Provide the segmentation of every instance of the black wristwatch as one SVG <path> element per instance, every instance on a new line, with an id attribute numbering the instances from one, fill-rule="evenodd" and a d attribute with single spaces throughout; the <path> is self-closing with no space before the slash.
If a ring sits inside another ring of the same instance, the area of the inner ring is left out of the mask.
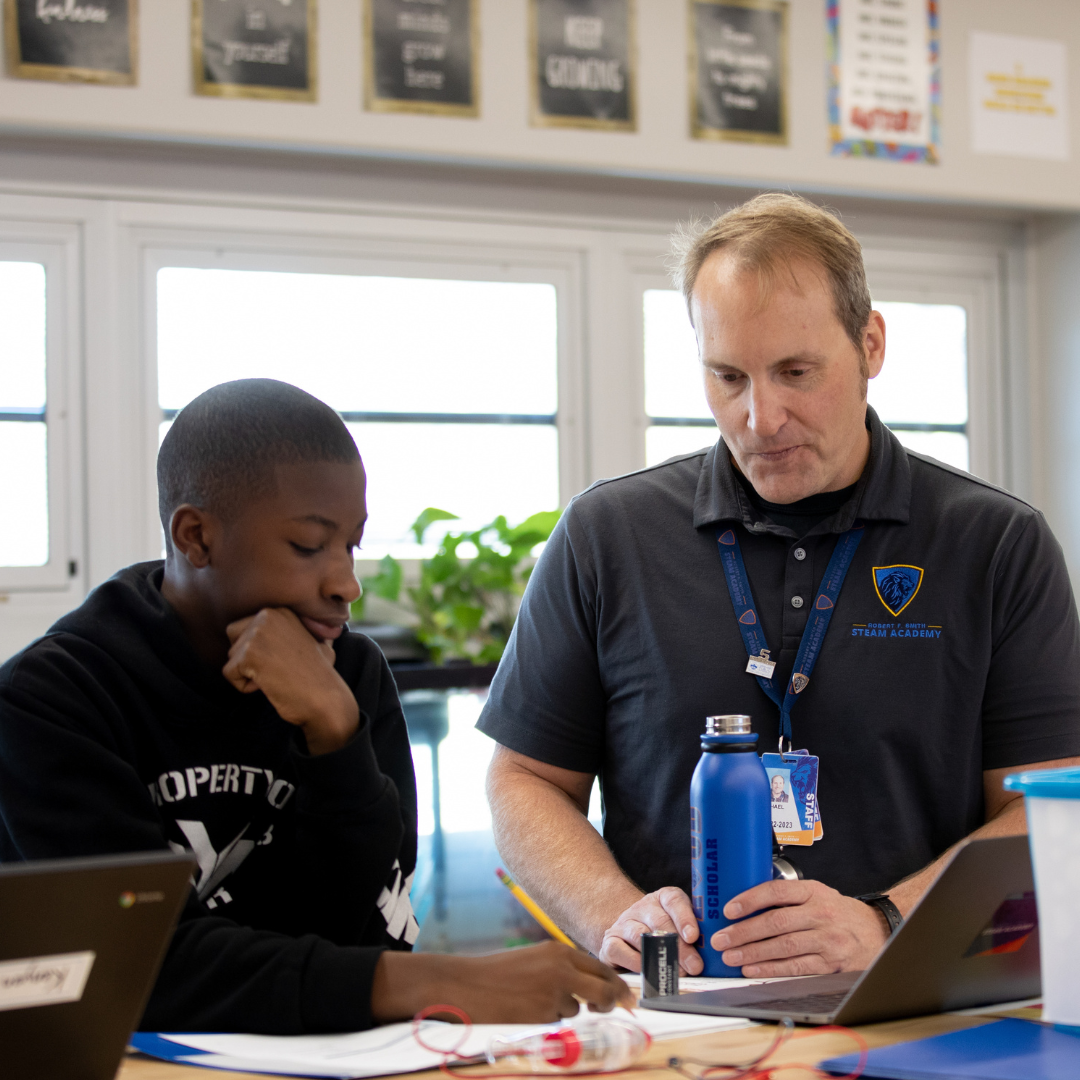
<path id="1" fill-rule="evenodd" d="M 857 896 L 856 899 L 876 908 L 884 915 L 889 927 L 890 935 L 894 934 L 904 922 L 903 917 L 899 910 L 886 893 L 877 892 Z"/>

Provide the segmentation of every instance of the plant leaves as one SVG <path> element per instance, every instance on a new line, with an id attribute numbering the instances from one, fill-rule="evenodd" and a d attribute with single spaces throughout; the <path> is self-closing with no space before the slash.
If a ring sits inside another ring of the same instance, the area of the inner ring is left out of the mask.
<path id="1" fill-rule="evenodd" d="M 459 520 L 459 516 L 432 506 L 424 509 L 410 527 L 416 539 L 417 544 L 422 544 L 425 532 L 434 522 L 444 520 Z"/>

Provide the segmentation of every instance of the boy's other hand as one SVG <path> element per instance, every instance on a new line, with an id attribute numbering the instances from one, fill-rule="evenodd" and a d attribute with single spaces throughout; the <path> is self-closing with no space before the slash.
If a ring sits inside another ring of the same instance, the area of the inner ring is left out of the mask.
<path id="1" fill-rule="evenodd" d="M 294 612 L 286 608 L 265 608 L 255 615 L 231 623 L 226 629 L 231 645 L 223 674 L 230 683 L 245 694 L 261 689 L 283 720 L 301 727 L 311 755 L 321 755 L 341 748 L 352 738 L 359 724 L 359 709 L 353 694 L 335 669 L 335 652 L 328 642 L 319 640 L 307 629 Z"/>
<path id="2" fill-rule="evenodd" d="M 437 954 L 382 953 L 376 968 L 372 994 L 372 1015 L 379 1022 L 407 1019 L 429 1004 L 453 1004 L 464 1010 L 474 1023 L 549 1023 L 578 1014 L 580 1000 L 594 1011 L 607 1012 L 619 1005 L 633 1007 L 636 995 L 610 967 L 587 954 L 551 940 L 539 945 L 478 957 L 460 957 Z"/>

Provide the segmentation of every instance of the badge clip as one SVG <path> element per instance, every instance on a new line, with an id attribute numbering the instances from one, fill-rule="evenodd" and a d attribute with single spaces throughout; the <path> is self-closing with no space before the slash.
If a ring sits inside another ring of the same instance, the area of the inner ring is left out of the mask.
<path id="1" fill-rule="evenodd" d="M 758 656 L 750 656 L 745 671 L 750 674 L 768 679 L 772 678 L 776 666 L 776 662 L 770 659 L 770 650 L 763 648 Z"/>

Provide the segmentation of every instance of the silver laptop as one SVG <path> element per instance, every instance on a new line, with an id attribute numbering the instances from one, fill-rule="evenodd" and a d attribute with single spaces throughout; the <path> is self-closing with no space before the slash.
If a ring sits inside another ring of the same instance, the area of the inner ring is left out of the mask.
<path id="1" fill-rule="evenodd" d="M 967 840 L 960 846 L 935 882 L 866 971 L 807 977 L 797 980 L 639 1000 L 642 1008 L 777 1020 L 787 1017 L 800 1023 L 853 1025 L 1033 998 L 1041 994 L 1037 916 L 1027 836 Z"/>
<path id="2" fill-rule="evenodd" d="M 129 1035 L 139 1021 L 185 899 L 195 860 L 165 851 L 138 854 L 0 865 L 0 1074 L 4 1080 L 41 1080 L 46 1077 L 77 1077 L 81 1080 L 114 1080 Z"/>

